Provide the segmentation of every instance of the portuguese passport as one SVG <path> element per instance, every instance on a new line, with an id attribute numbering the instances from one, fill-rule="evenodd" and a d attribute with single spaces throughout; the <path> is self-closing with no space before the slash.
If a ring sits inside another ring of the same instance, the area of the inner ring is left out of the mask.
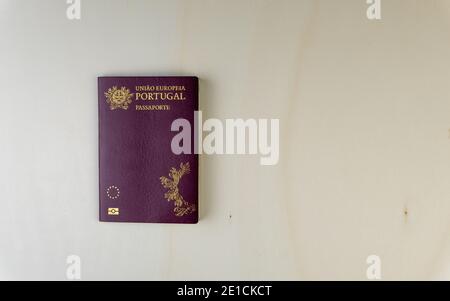
<path id="1" fill-rule="evenodd" d="M 187 121 L 191 126 L 181 129 L 190 131 L 190 137 L 194 137 L 194 113 L 198 108 L 198 79 L 194 77 L 98 77 L 99 142 L 99 220 L 105 222 L 177 223 L 198 223 L 198 156 L 193 151 L 180 153 L 172 149 L 173 139 L 178 133 L 172 130 L 174 121 L 183 120 L 185 125 Z"/>

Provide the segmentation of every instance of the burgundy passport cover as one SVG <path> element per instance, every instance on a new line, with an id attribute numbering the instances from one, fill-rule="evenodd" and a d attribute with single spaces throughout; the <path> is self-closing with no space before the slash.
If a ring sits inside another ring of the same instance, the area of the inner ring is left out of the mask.
<path id="1" fill-rule="evenodd" d="M 198 110 L 198 79 L 194 77 L 98 77 L 99 119 L 99 215 L 100 221 L 111 222 L 176 223 L 198 223 L 198 156 L 194 154 L 174 154 L 171 149 L 172 138 L 179 132 L 171 132 L 171 123 L 179 117 L 188 120 L 191 125 L 191 137 L 193 137 L 194 123 L 194 111 Z"/>

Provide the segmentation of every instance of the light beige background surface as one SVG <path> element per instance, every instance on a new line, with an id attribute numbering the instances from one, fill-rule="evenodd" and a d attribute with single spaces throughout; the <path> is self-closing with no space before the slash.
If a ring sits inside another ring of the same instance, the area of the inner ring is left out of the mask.
<path id="1" fill-rule="evenodd" d="M 450 279 L 450 76 L 450 1 L 412 0 L 382 0 L 382 21 L 367 21 L 365 0 L 279 1 L 82 1 L 81 21 L 67 21 L 65 1 L 0 0 L 0 279 L 66 279 L 66 256 L 76 254 L 82 258 L 82 280 L 143 280 L 226 279 L 321 280 L 366 279 L 366 257 L 373 253 L 382 257 L 382 279 Z M 280 118 L 281 156 L 278 166 L 259 166 L 258 157 L 236 156 L 202 156 L 201 161 L 201 222 L 197 225 L 120 224 L 98 223 L 97 108 L 96 77 L 100 75 L 198 75 L 201 79 L 201 102 L 205 118 Z"/>

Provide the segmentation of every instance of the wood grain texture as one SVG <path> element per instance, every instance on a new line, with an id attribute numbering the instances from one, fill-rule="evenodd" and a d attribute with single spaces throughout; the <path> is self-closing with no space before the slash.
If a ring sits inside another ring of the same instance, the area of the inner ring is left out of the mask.
<path id="1" fill-rule="evenodd" d="M 74 253 L 82 258 L 82 280 L 110 279 L 139 280 L 229 279 L 322 280 L 366 279 L 366 257 L 375 253 L 382 259 L 382 280 L 450 279 L 450 187 L 450 89 L 450 4 L 445 0 L 412 0 L 382 1 L 382 21 L 369 21 L 366 17 L 366 5 L 364 0 L 240 1 L 83 1 L 81 21 L 68 21 L 65 16 L 65 1 L 11 1 L 0 3 L 0 79 L 2 90 L 0 117 L 0 198 L 3 214 L 0 220 L 0 279 L 65 279 L 66 257 Z M 96 77 L 100 75 L 165 75 L 197 75 L 200 79 L 200 101 L 205 118 L 280 118 L 281 158 L 277 166 L 260 166 L 258 156 L 201 156 L 200 224 L 191 226 L 98 223 L 98 199 Z"/>

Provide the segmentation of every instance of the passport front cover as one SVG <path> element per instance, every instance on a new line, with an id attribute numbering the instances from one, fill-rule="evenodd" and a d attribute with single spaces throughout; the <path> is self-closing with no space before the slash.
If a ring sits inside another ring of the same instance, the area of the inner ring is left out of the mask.
<path id="1" fill-rule="evenodd" d="M 171 148 L 172 138 L 178 133 L 171 130 L 172 121 L 180 118 L 188 120 L 191 125 L 191 137 L 194 137 L 194 111 L 198 110 L 198 79 L 194 77 L 98 77 L 99 124 L 99 220 L 106 222 L 178 223 L 198 223 L 198 156 L 194 154 L 174 154 Z"/>

